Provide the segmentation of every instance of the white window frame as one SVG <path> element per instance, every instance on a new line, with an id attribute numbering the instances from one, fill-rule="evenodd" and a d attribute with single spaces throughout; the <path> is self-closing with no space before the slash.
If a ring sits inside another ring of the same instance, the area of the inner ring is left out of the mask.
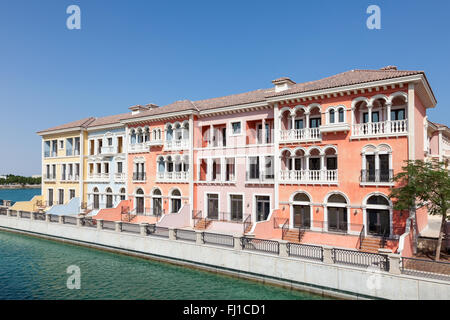
<path id="1" fill-rule="evenodd" d="M 241 136 L 243 133 L 243 124 L 242 126 L 243 121 L 242 120 L 240 121 L 231 121 L 229 125 L 230 129 L 229 137 L 230 136 Z M 234 133 L 233 127 L 233 123 L 234 125 L 235 123 L 239 123 L 240 125 L 240 132 L 238 133 Z"/>

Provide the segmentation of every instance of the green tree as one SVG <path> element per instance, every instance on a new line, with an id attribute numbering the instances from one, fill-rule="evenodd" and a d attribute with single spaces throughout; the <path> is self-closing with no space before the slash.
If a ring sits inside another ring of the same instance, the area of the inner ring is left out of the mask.
<path id="1" fill-rule="evenodd" d="M 407 161 L 406 166 L 402 167 L 403 171 L 397 174 L 393 181 L 397 183 L 397 187 L 393 188 L 389 196 L 394 201 L 394 209 L 399 210 L 409 210 L 415 218 L 415 208 L 425 206 L 428 208 L 428 212 L 433 215 L 442 215 L 442 220 L 441 229 L 439 235 L 435 259 L 439 261 L 443 237 L 448 216 L 447 212 L 450 207 L 450 182 L 449 171 L 445 169 L 444 163 L 440 162 L 425 162 L 421 160 Z"/>

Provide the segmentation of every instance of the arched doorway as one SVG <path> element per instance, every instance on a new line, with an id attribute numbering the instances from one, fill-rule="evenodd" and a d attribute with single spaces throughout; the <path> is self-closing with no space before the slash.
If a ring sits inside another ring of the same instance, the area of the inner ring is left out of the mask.
<path id="1" fill-rule="evenodd" d="M 136 197 L 135 195 L 136 203 L 136 214 L 144 214 L 144 192 L 142 189 L 138 189 L 136 192 Z"/>
<path id="2" fill-rule="evenodd" d="M 106 191 L 106 208 L 113 208 L 113 197 L 111 188 L 107 188 Z"/>
<path id="3" fill-rule="evenodd" d="M 155 189 L 152 194 L 152 214 L 156 216 L 160 216 L 162 213 L 163 212 L 162 207 L 162 194 L 160 189 Z"/>
<path id="4" fill-rule="evenodd" d="M 292 212 L 293 220 L 292 218 L 294 228 L 305 229 L 310 229 L 311 225 L 311 199 L 306 193 L 302 192 L 298 192 L 293 196 L 291 204 L 292 208 Z"/>
<path id="5" fill-rule="evenodd" d="M 326 202 L 327 215 L 328 227 L 328 231 L 341 232 L 348 232 L 348 219 L 347 200 L 343 195 L 339 194 L 331 194 L 328 198 Z"/>
<path id="6" fill-rule="evenodd" d="M 93 190 L 93 209 L 99 209 L 100 206 L 99 191 L 97 187 L 96 186 Z"/>
<path id="7" fill-rule="evenodd" d="M 367 233 L 371 235 L 380 236 L 389 236 L 391 233 L 391 207 L 389 201 L 385 196 L 381 195 L 373 195 L 367 199 L 366 204 Z"/>
<path id="8" fill-rule="evenodd" d="M 170 197 L 170 212 L 173 213 L 178 213 L 181 208 L 181 194 L 179 190 L 177 189 L 175 189 L 171 192 Z"/>

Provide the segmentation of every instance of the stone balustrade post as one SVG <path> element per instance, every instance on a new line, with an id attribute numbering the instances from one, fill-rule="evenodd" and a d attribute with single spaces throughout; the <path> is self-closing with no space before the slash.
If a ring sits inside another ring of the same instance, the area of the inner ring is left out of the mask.
<path id="1" fill-rule="evenodd" d="M 176 229 L 174 228 L 170 228 L 169 226 L 168 230 L 169 228 L 169 239 L 172 240 L 176 240 Z"/>
<path id="2" fill-rule="evenodd" d="M 196 244 L 200 244 L 198 245 L 204 244 L 203 232 L 198 230 L 195 230 L 196 234 Z"/>
<path id="3" fill-rule="evenodd" d="M 240 250 L 238 251 L 242 250 L 242 243 L 241 239 L 243 239 L 239 236 L 234 236 L 234 250 Z"/>
<path id="4" fill-rule="evenodd" d="M 147 226 L 150 224 L 146 223 L 141 223 L 140 226 L 140 235 L 145 236 L 147 236 Z"/>
<path id="5" fill-rule="evenodd" d="M 288 246 L 288 241 L 283 240 L 279 240 L 279 256 L 282 257 L 289 257 Z"/>
<path id="6" fill-rule="evenodd" d="M 48 223 L 52 222 L 50 220 L 51 215 L 49 214 L 45 214 L 45 221 Z"/>
<path id="7" fill-rule="evenodd" d="M 102 219 L 96 219 L 97 226 L 97 230 L 99 231 L 103 230 L 103 224 L 104 220 Z"/>
<path id="8" fill-rule="evenodd" d="M 30 220 L 35 220 L 35 214 L 37 213 L 33 212 L 30 212 Z"/>
<path id="9" fill-rule="evenodd" d="M 22 211 L 18 210 L 16 214 L 16 218 L 18 219 L 22 218 Z"/>
<path id="10" fill-rule="evenodd" d="M 60 224 L 64 224 L 64 216 L 63 215 L 59 215 L 58 220 L 59 218 L 58 223 Z"/>
<path id="11" fill-rule="evenodd" d="M 7 209 L 6 214 L 7 217 L 11 217 L 11 210 L 9 209 Z"/>
<path id="12" fill-rule="evenodd" d="M 401 256 L 400 254 L 396 254 L 390 253 L 389 255 L 388 253 L 389 268 L 389 272 L 393 274 L 401 274 Z"/>
<path id="13" fill-rule="evenodd" d="M 115 221 L 115 231 L 118 232 L 122 232 L 122 222 L 120 221 Z"/>
<path id="14" fill-rule="evenodd" d="M 76 219 L 76 225 L 77 227 L 81 227 L 82 225 L 82 219 L 84 218 L 77 216 Z"/>
<path id="15" fill-rule="evenodd" d="M 323 262 L 326 264 L 333 264 L 332 251 L 333 248 L 330 246 L 323 246 Z"/>

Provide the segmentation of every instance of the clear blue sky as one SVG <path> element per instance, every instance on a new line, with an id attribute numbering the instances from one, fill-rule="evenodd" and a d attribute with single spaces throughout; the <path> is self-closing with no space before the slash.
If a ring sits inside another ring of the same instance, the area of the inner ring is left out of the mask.
<path id="1" fill-rule="evenodd" d="M 127 112 L 130 105 L 152 103 L 162 105 L 181 99 L 203 99 L 272 86 L 270 81 L 280 76 L 288 76 L 296 82 L 310 81 L 348 70 L 360 68 L 378 68 L 388 65 L 396 65 L 401 69 L 425 71 L 438 100 L 437 108 L 429 111 L 430 119 L 450 125 L 449 55 L 450 49 L 449 33 L 450 1 L 364 1 L 360 0 L 332 1 L 172 1 L 30 0 L 0 0 L 0 106 L 1 110 L 0 141 L 0 173 L 37 174 L 41 172 L 41 143 L 36 131 L 89 116 L 101 116 Z M 366 26 L 366 8 L 372 4 L 380 5 L 382 15 L 382 30 L 368 30 Z M 67 30 L 66 25 L 66 7 L 75 3 L 81 7 L 81 30 Z"/>

